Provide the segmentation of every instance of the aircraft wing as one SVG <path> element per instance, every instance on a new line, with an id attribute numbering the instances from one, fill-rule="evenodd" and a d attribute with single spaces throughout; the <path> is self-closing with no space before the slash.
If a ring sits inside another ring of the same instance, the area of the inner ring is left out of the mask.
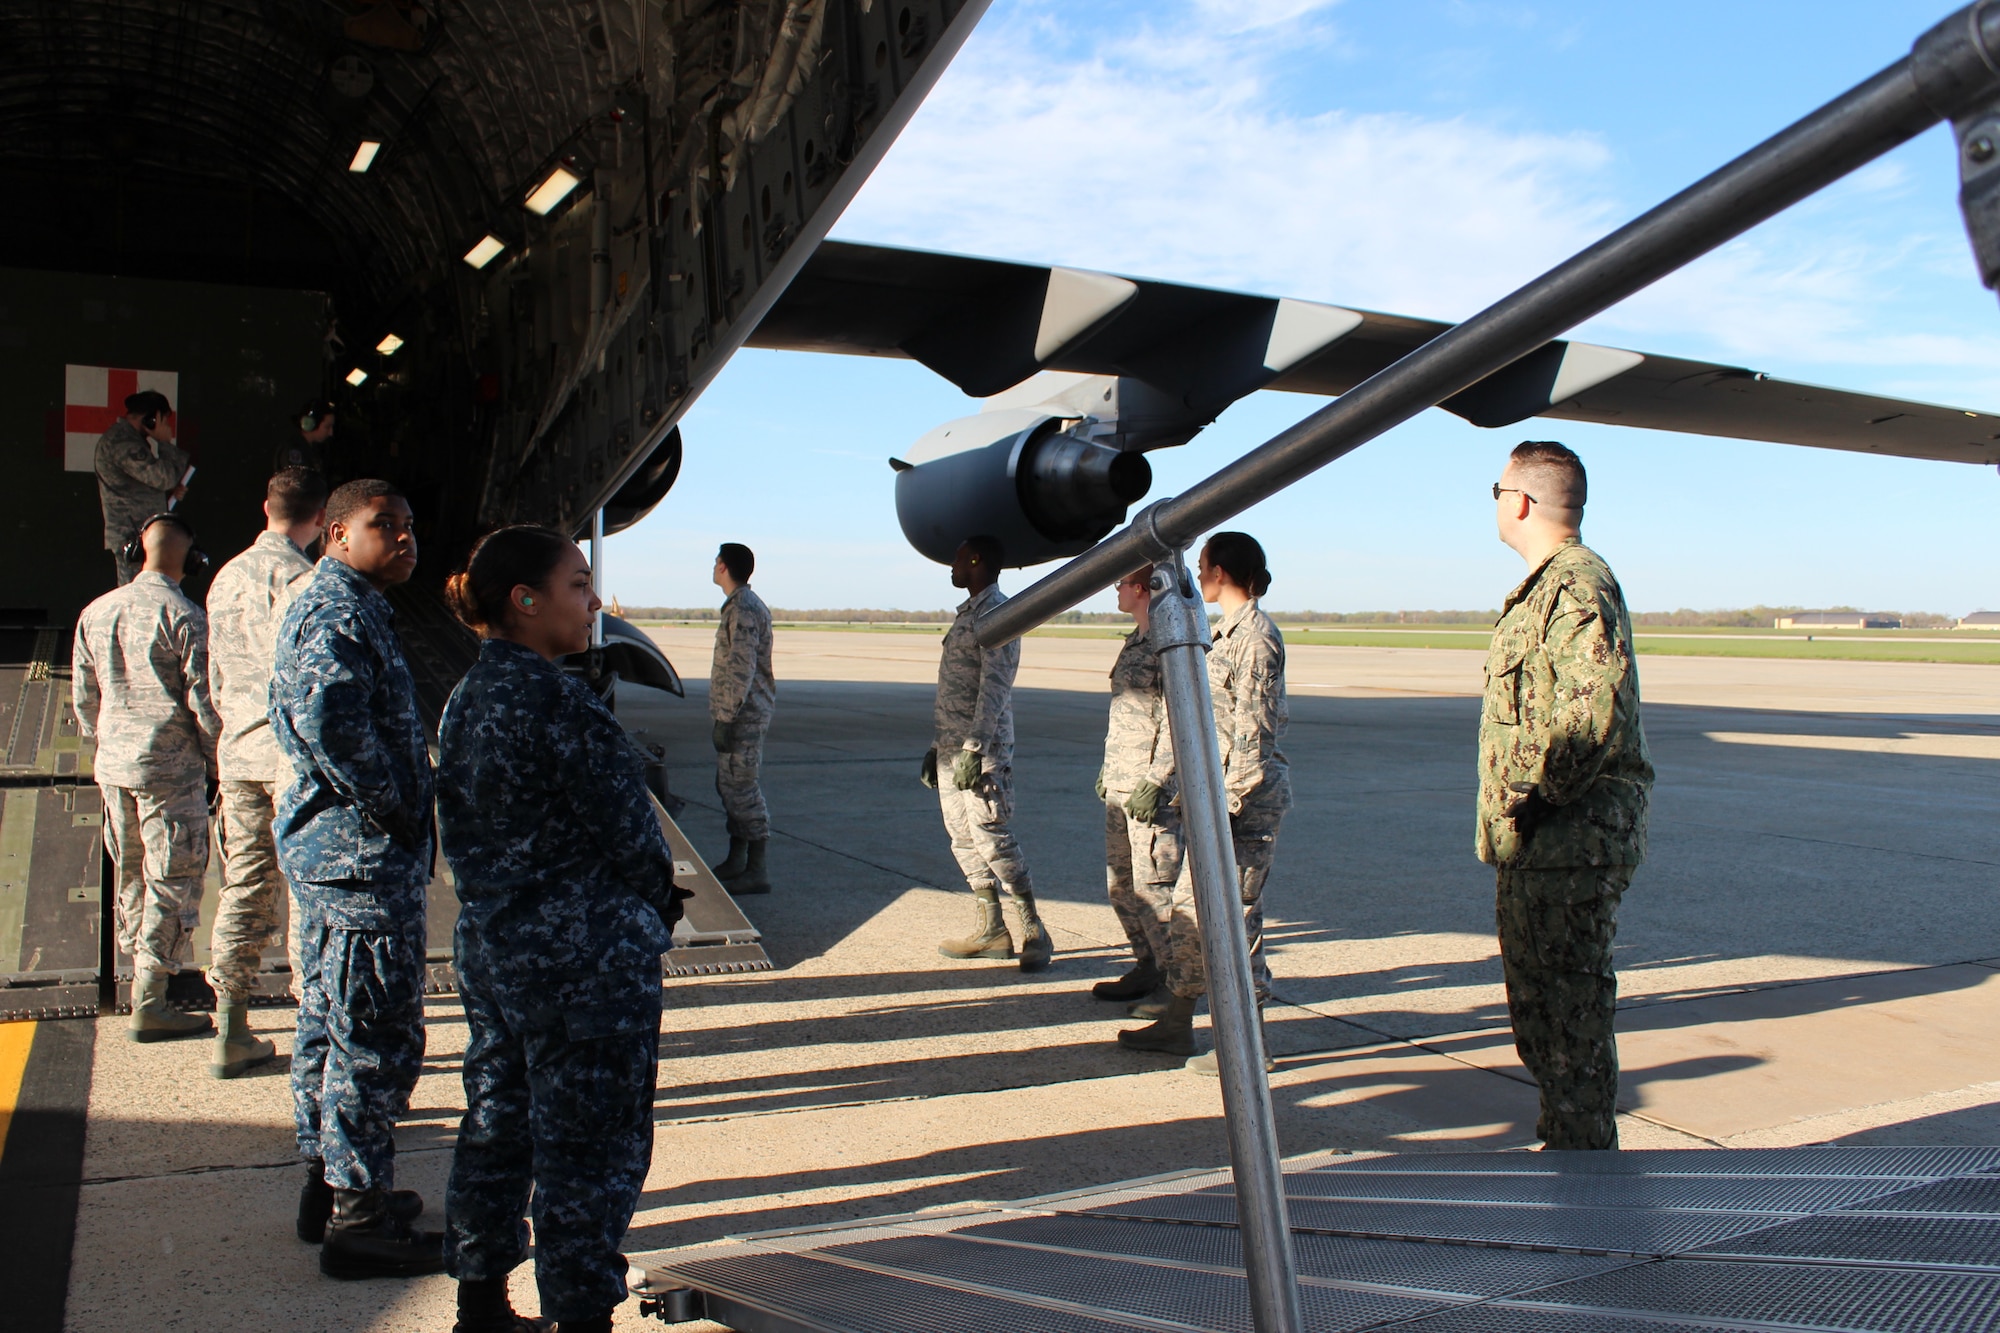
<path id="1" fill-rule="evenodd" d="M 1234 400 L 1261 388 L 1338 396 L 1451 326 L 1444 322 L 1083 271 L 841 242 L 823 242 L 748 340 L 753 347 L 913 358 L 977 397 L 993 396 L 1043 369 L 1141 380 L 1184 403 L 1196 430 Z M 1502 428 L 1534 416 L 1975 464 L 2000 463 L 2000 414 L 1918 403 L 1782 380 L 1745 368 L 1559 341 L 1547 345 L 1441 405 L 1477 425 Z"/>

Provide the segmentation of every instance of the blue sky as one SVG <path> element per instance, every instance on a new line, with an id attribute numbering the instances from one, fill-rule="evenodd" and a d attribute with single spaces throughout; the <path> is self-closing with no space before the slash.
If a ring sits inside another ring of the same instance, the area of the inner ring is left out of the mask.
<path id="1" fill-rule="evenodd" d="M 1949 7 L 1901 0 L 1537 4 L 1439 0 L 999 0 L 833 233 L 847 239 L 1049 262 L 1444 318 L 1465 317 L 1903 54 Z M 1432 410 L 1238 518 L 1270 550 L 1274 609 L 1491 608 L 1519 576 L 1518 560 L 1495 540 L 1488 487 L 1517 438 L 1555 434 L 1580 451 L 1593 474 L 1586 536 L 1617 568 L 1634 609 L 1832 603 L 1955 613 L 2000 606 L 2000 478 L 1988 469 L 1567 424 L 1484 432 Z M 1940 128 L 1582 328 L 1582 335 L 1611 345 L 1741 364 L 1789 378 L 2000 411 L 2000 306 L 1978 283 L 1957 216 L 1952 143 Z M 608 588 L 628 605 L 702 605 L 717 597 L 707 578 L 718 541 L 743 540 L 759 552 L 756 586 L 774 606 L 937 608 L 956 601 L 945 571 L 908 550 L 895 523 L 888 456 L 976 403 L 913 363 L 741 352 L 683 420 L 688 456 L 679 486 L 647 521 L 608 544 Z M 1316 408 L 1322 400 L 1265 392 L 1239 403 L 1187 447 L 1154 453 L 1155 497 L 1176 493 Z"/>

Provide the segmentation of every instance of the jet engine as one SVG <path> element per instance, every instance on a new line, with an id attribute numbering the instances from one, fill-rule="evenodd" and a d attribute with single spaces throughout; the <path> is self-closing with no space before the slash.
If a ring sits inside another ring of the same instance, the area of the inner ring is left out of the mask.
<path id="1" fill-rule="evenodd" d="M 932 560 L 948 564 L 965 538 L 987 534 L 1000 542 L 1006 567 L 1021 567 L 1082 553 L 1125 520 L 1128 507 L 1147 493 L 1153 479 L 1150 464 L 1141 452 L 1118 449 L 1087 437 L 1091 420 L 1066 417 L 1032 407 L 994 410 L 946 423 L 930 432 L 890 465 L 896 469 L 896 506 L 903 532 L 914 548 Z"/>

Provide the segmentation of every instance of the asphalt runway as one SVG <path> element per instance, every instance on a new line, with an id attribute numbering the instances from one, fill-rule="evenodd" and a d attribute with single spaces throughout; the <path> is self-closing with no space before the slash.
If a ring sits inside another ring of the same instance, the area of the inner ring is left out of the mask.
<path id="1" fill-rule="evenodd" d="M 938 958 L 936 940 L 962 933 L 970 908 L 916 765 L 927 741 L 936 635 L 786 631 L 779 634 L 780 707 L 766 760 L 775 893 L 745 903 L 780 971 L 672 983 L 665 1025 L 654 1166 L 627 1248 L 636 1255 L 746 1231 L 1039 1193 L 1226 1161 L 1216 1083 L 1114 1045 L 1123 1010 L 1090 999 L 1089 984 L 1122 971 L 1121 937 L 1102 895 L 1101 812 L 1093 797 L 1113 640 L 1031 639 L 1017 695 L 1019 831 L 1061 953 L 1048 973 Z M 2000 1141 L 2000 893 L 2000 667 L 1646 658 L 1646 724 L 1658 769 L 1651 856 L 1627 899 L 1620 932 L 1626 1147 Z M 1492 932 L 1491 873 L 1470 854 L 1478 653 L 1314 647 L 1293 653 L 1290 755 L 1298 804 L 1283 830 L 1268 896 L 1276 987 L 1273 1090 L 1285 1152 L 1518 1147 L 1532 1141 L 1535 1095 L 1511 1053 Z M 450 1282 L 330 1283 L 289 1231 L 297 1183 L 283 1065 L 229 1084 L 208 1080 L 201 1044 L 132 1045 L 113 1018 L 97 1023 L 90 1087 L 66 1327 L 208 1327 L 434 1329 L 450 1323 Z M 722 850 L 700 689 L 711 637 L 700 629 L 657 632 L 691 683 L 688 701 L 628 688 L 620 713 L 665 746 L 696 845 Z M 401 1178 L 439 1206 L 458 1111 L 463 1022 L 449 1000 L 431 1004 L 427 1069 L 401 1133 Z M 257 1010 L 256 1026 L 289 1045 L 287 1010 Z M 536 1307 L 526 1270 L 513 1283 L 519 1309 Z"/>

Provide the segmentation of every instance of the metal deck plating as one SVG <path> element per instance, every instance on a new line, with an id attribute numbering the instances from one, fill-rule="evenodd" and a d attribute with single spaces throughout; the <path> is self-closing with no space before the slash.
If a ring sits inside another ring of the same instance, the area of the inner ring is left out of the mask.
<path id="1" fill-rule="evenodd" d="M 2000 1328 L 2000 1147 L 1827 1148 L 1314 1157 L 1287 1164 L 1286 1177 L 1306 1328 L 1325 1333 L 1399 1326 L 1415 1333 L 1545 1333 L 1739 1329 L 1865 1330 L 1869 1333 L 1941 1333 Z M 652 1257 L 641 1298 L 687 1287 L 676 1312 L 705 1315 L 744 1333 L 1016 1333 L 1020 1330 L 1249 1333 L 1252 1319 L 1227 1172 L 1164 1177 L 1044 1198 L 728 1240 Z"/>

